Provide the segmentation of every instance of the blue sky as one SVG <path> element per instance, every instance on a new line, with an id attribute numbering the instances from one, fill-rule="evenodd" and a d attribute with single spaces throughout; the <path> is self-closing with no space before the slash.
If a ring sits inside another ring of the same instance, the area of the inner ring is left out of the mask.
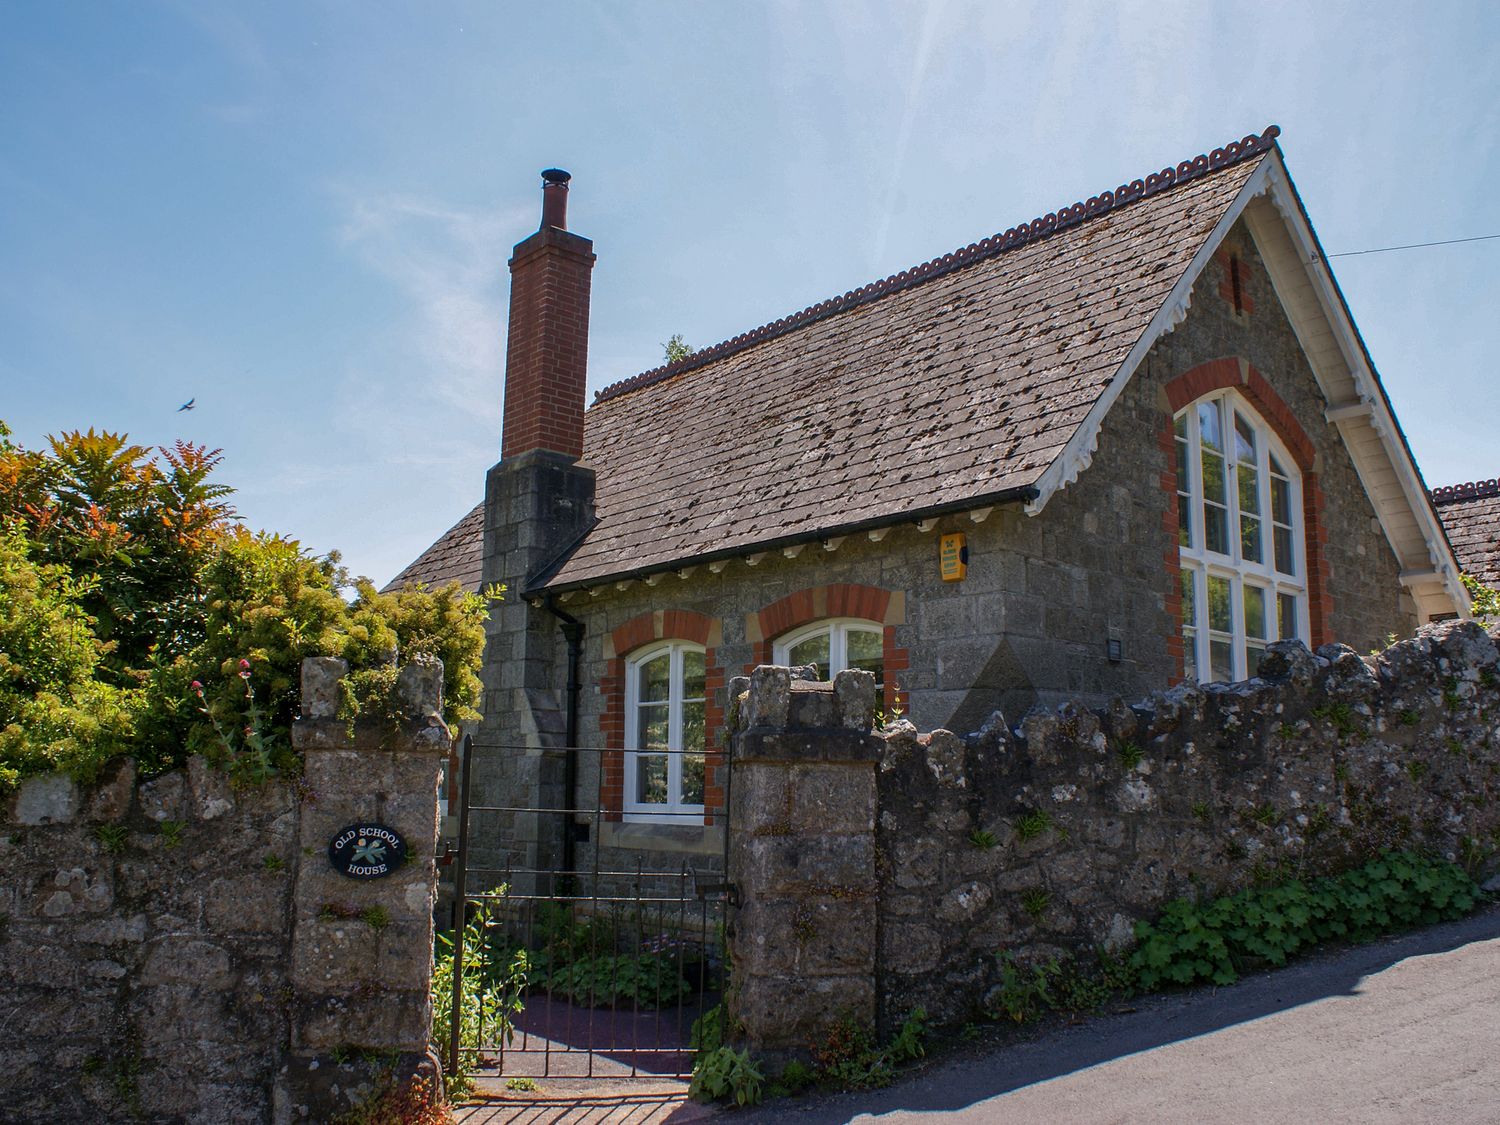
<path id="1" fill-rule="evenodd" d="M 29 445 L 63 429 L 105 426 L 157 444 L 183 437 L 221 447 L 246 521 L 291 534 L 383 582 L 470 508 L 498 451 L 509 248 L 537 226 L 540 168 L 556 164 L 574 172 L 570 227 L 596 240 L 590 386 L 597 388 L 657 363 L 671 333 L 703 346 L 1275 122 L 1293 174 L 1328 253 L 1497 232 L 1500 8 L 1492 4 L 980 3 L 183 3 L 5 0 L 0 48 L 0 414 Z M 1333 265 L 1430 485 L 1493 476 L 1500 241 L 1342 259 Z"/>

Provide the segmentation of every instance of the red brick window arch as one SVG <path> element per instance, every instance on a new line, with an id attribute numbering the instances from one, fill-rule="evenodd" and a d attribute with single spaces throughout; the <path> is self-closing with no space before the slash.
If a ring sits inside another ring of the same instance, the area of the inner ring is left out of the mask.
<path id="1" fill-rule="evenodd" d="M 608 670 L 600 686 L 606 700 L 600 728 L 606 745 L 602 760 L 603 801 L 610 819 L 685 825 L 711 825 L 724 803 L 723 756 L 718 744 L 722 720 L 723 673 L 715 658 L 722 634 L 718 620 L 687 610 L 660 610 L 640 614 L 610 632 L 606 643 Z"/>
<path id="2" fill-rule="evenodd" d="M 896 644 L 896 626 L 903 623 L 904 598 L 882 588 L 852 583 L 839 583 L 806 588 L 778 600 L 750 617 L 747 627 L 755 641 L 755 660 L 746 670 L 763 663 L 818 664 L 824 676 L 851 667 L 864 668 L 875 673 L 883 688 L 882 705 L 888 714 L 907 706 L 907 694 L 899 682 L 909 666 L 908 650 Z"/>
<path id="3" fill-rule="evenodd" d="M 819 668 L 819 679 L 830 679 L 839 671 L 852 668 L 870 671 L 883 692 L 884 679 L 884 626 L 879 622 L 853 618 L 824 618 L 793 630 L 776 639 L 773 644 L 773 658 L 776 663 L 797 667 L 812 665 Z"/>
<path id="4" fill-rule="evenodd" d="M 1162 482 L 1173 493 L 1167 521 L 1177 544 L 1168 548 L 1168 568 L 1175 580 L 1168 605 L 1181 626 L 1171 645 L 1180 676 L 1207 682 L 1245 679 L 1254 675 L 1266 646 L 1277 639 L 1300 638 L 1316 645 L 1327 639 L 1328 594 L 1322 548 L 1321 494 L 1317 487 L 1313 444 L 1281 398 L 1259 373 L 1240 359 L 1225 359 L 1198 366 L 1167 384 L 1167 396 L 1172 412 L 1162 444 L 1171 448 L 1170 470 Z"/>

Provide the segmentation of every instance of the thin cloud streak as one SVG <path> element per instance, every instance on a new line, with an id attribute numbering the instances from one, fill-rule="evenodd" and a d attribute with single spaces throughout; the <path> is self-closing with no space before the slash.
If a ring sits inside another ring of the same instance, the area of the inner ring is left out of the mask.
<path id="1" fill-rule="evenodd" d="M 411 361 L 417 363 L 423 396 L 436 396 L 448 405 L 473 412 L 476 403 L 494 401 L 503 361 L 504 314 L 500 277 L 510 244 L 529 218 L 518 209 L 467 210 L 409 196 L 383 195 L 354 199 L 339 237 L 371 271 L 395 284 L 409 310 L 409 320 L 394 327 L 391 351 L 408 358 L 400 364 L 402 381 L 410 379 Z M 359 364 L 361 379 L 382 378 L 380 369 L 391 363 L 368 357 Z M 388 371 L 385 377 L 394 382 L 397 373 Z"/>
<path id="2" fill-rule="evenodd" d="M 901 117 L 888 175 L 886 195 L 881 210 L 872 247 L 872 262 L 879 263 L 884 257 L 922 89 L 937 38 L 937 31 L 947 10 L 947 0 L 936 0 L 924 8 L 921 28 L 913 55 L 911 72 L 908 79 Z"/>

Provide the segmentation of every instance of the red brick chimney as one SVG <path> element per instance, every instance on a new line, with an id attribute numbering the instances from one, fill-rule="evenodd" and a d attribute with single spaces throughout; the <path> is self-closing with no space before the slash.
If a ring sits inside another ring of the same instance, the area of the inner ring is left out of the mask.
<path id="1" fill-rule="evenodd" d="M 582 455 L 591 271 L 595 260 L 591 241 L 566 230 L 566 213 L 569 173 L 555 168 L 542 171 L 544 181 L 541 229 L 515 247 L 510 264 L 512 278 L 504 401 L 501 460 L 539 449 L 555 452 L 575 460 Z"/>

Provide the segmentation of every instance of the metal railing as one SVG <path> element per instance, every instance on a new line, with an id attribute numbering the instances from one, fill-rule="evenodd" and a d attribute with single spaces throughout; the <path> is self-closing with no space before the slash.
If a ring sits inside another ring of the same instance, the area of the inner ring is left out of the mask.
<path id="1" fill-rule="evenodd" d="M 608 781 L 619 779 L 624 752 L 616 748 L 546 748 L 541 754 L 575 756 L 567 776 L 592 782 L 592 798 L 550 806 L 517 800 L 489 805 L 472 805 L 473 745 L 466 738 L 460 775 L 457 849 L 454 876 L 453 978 L 447 1064 L 451 1072 L 551 1078 L 684 1077 L 692 1071 L 694 1021 L 716 1003 L 723 977 L 721 930 L 730 890 L 726 882 L 729 791 L 727 758 L 711 753 L 707 761 L 722 777 L 723 805 L 704 810 L 666 810 L 651 817 L 673 829 L 711 819 L 723 843 L 709 851 L 710 834 L 706 831 L 691 854 L 634 846 L 630 837 L 645 828 L 605 799 Z M 532 746 L 489 746 L 498 754 L 536 755 Z M 487 821 L 487 832 L 472 838 L 478 819 Z M 628 830 L 605 839 L 609 824 Z M 592 779 L 576 766 L 592 760 Z"/>

